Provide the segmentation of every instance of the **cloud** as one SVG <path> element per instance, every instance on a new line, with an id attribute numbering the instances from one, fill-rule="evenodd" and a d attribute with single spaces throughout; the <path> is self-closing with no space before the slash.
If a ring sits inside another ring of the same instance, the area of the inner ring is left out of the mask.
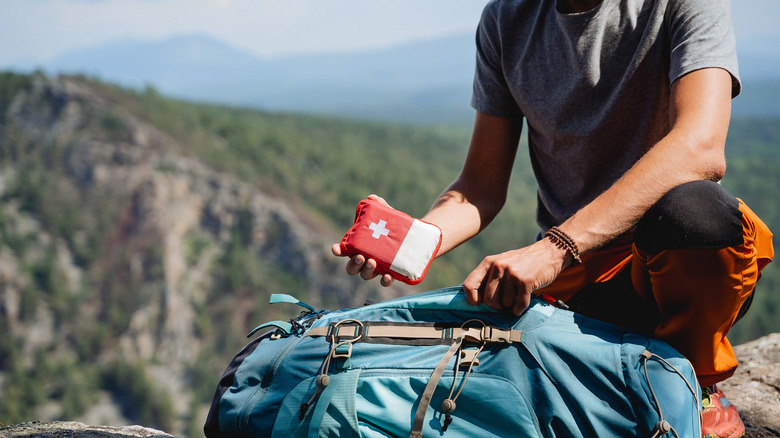
<path id="1" fill-rule="evenodd" d="M 152 40 L 185 34 L 205 34 L 261 56 L 278 56 L 290 53 L 352 51 L 473 30 L 486 0 L 271 0 L 48 0 L 36 2 L 17 2 L 9 13 L 0 14 L 0 43 L 14 39 L 19 46 L 5 45 L 0 60 L 24 53 L 44 60 L 66 50 L 95 45 L 103 41 L 125 38 Z M 36 8 L 35 4 L 46 4 Z"/>

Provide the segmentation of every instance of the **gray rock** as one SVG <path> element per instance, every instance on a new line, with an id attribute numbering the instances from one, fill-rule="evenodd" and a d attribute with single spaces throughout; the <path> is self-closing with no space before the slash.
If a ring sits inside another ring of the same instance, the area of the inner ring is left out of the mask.
<path id="1" fill-rule="evenodd" d="M 736 347 L 734 349 L 740 364 L 734 376 L 719 385 L 729 399 L 738 409 L 746 426 L 746 438 L 775 438 L 780 437 L 780 367 L 780 333 L 775 333 Z"/>
<path id="2" fill-rule="evenodd" d="M 173 436 L 155 429 L 138 426 L 123 426 L 119 427 L 105 426 L 92 426 L 77 422 L 32 422 L 4 428 L 0 428 L 0 438 L 127 438 L 133 437 L 150 438 L 173 438 Z"/>

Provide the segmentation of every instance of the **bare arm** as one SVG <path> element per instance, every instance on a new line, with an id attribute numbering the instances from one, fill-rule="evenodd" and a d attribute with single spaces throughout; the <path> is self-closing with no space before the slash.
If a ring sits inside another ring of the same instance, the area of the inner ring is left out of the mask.
<path id="1" fill-rule="evenodd" d="M 629 171 L 610 188 L 562 224 L 560 228 L 572 237 L 583 255 L 594 251 L 634 226 L 642 215 L 669 190 L 683 183 L 696 180 L 719 180 L 725 172 L 725 142 L 730 115 L 731 77 L 725 70 L 714 68 L 695 71 L 673 83 L 670 107 L 671 129 L 668 135 L 647 152 Z M 546 238 L 527 247 L 486 258 L 463 282 L 470 302 L 484 302 L 495 308 L 508 308 L 519 314 L 527 305 L 531 292 L 552 282 L 571 261 L 569 255 L 556 247 Z"/>
<path id="2" fill-rule="evenodd" d="M 516 120 L 492 116 L 478 112 L 476 116 L 474 128 L 468 154 L 461 174 L 435 202 L 423 219 L 439 226 L 443 231 L 443 243 L 438 255 L 442 255 L 475 235 L 487 226 L 499 212 L 505 203 L 509 182 L 521 132 L 521 125 Z"/>
<path id="3" fill-rule="evenodd" d="M 681 78 L 673 84 L 670 106 L 671 131 L 608 190 L 561 225 L 562 229 L 574 238 L 583 254 L 599 248 L 617 236 L 633 227 L 642 215 L 669 190 L 683 183 L 698 180 L 720 180 L 725 172 L 725 142 L 729 124 L 731 104 L 731 76 L 726 70 L 714 68 L 695 71 Z"/>

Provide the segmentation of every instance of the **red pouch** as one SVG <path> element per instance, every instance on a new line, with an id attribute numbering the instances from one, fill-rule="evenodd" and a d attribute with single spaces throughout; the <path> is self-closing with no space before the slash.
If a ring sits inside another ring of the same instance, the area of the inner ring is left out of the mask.
<path id="1" fill-rule="evenodd" d="M 378 262 L 376 271 L 381 274 L 389 273 L 393 278 L 411 285 L 417 284 L 423 280 L 432 261 L 440 248 L 442 237 L 441 230 L 435 225 L 413 218 L 407 214 L 387 206 L 374 199 L 369 198 L 361 201 L 357 207 L 354 224 L 344 236 L 340 243 L 341 253 L 350 257 L 361 254 Z"/>

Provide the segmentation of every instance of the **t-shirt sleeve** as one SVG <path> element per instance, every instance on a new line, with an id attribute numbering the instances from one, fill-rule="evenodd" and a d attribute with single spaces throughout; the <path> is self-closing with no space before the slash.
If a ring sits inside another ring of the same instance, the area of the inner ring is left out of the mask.
<path id="1" fill-rule="evenodd" d="M 498 2 L 492 1 L 485 6 L 476 34 L 476 63 L 471 104 L 476 110 L 491 115 L 502 117 L 521 117 L 522 115 L 513 96 L 506 82 L 501 60 L 500 27 L 498 21 Z"/>
<path id="2" fill-rule="evenodd" d="M 741 91 L 736 50 L 736 43 L 730 11 L 730 0 L 686 0 L 684 1 L 670 1 L 669 17 L 670 29 L 670 55 L 671 61 L 669 73 L 670 82 L 674 82 L 681 77 L 696 70 L 715 67 L 727 70 L 732 75 L 732 97 L 736 97 Z"/>

